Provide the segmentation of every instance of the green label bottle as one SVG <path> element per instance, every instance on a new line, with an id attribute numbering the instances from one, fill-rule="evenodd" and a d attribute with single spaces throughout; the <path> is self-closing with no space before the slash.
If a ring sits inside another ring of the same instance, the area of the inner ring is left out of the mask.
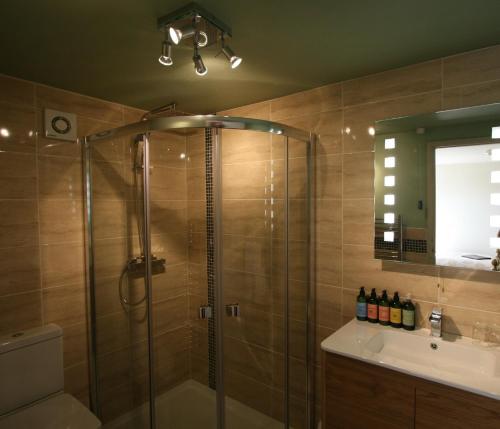
<path id="1" fill-rule="evenodd" d="M 367 311 L 368 321 L 372 323 L 377 323 L 378 321 L 378 301 L 375 288 L 373 288 L 367 304 Z"/>
<path id="2" fill-rule="evenodd" d="M 408 294 L 402 307 L 402 325 L 405 330 L 415 330 L 415 307 L 411 300 L 411 296 L 412 295 Z"/>
<path id="3" fill-rule="evenodd" d="M 365 290 L 363 286 L 362 288 L 361 286 L 359 294 L 357 298 L 356 313 L 356 318 L 361 321 L 366 321 L 367 319 L 367 302 L 365 294 Z"/>
<path id="4" fill-rule="evenodd" d="M 385 326 L 390 324 L 390 305 L 388 297 L 387 292 L 386 290 L 383 290 L 381 298 L 379 300 L 378 318 L 381 325 L 385 325 Z"/>
<path id="5" fill-rule="evenodd" d="M 401 328 L 402 326 L 402 305 L 401 305 L 398 292 L 395 292 L 394 295 L 393 299 L 390 304 L 390 325 L 395 328 Z"/>

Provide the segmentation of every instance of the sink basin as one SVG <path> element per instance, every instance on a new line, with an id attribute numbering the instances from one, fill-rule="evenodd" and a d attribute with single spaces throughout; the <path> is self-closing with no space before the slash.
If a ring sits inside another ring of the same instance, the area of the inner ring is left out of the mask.
<path id="1" fill-rule="evenodd" d="M 409 331 L 358 321 L 354 319 L 322 342 L 321 347 L 325 351 L 364 361 L 418 377 L 444 384 L 492 398 L 500 400 L 500 347 L 492 344 L 481 344 L 471 339 L 448 335 L 446 339 L 431 337 L 428 329 Z"/>

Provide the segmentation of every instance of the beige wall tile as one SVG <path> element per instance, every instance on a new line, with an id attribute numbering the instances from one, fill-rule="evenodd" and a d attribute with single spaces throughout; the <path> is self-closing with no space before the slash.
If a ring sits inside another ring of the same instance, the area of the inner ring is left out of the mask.
<path id="1" fill-rule="evenodd" d="M 316 150 L 318 155 L 326 155 L 340 153 L 342 152 L 342 140 L 343 118 L 343 114 L 342 110 L 334 110 L 322 113 L 318 113 L 306 116 L 302 116 L 290 118 L 286 118 L 280 121 L 281 123 L 303 130 L 315 133 L 319 139 L 317 143 Z M 301 151 L 306 152 L 303 146 Z M 293 151 L 290 156 L 294 156 Z"/>
<path id="2" fill-rule="evenodd" d="M 121 123 L 123 119 L 123 109 L 120 105 L 85 96 L 71 92 L 37 84 L 35 89 L 36 91 L 36 102 L 37 108 L 48 108 L 68 112 L 75 113 L 81 116 L 109 122 Z"/>
<path id="3" fill-rule="evenodd" d="M 41 244 L 46 244 L 66 242 L 83 242 L 84 237 L 83 234 L 83 209 L 81 199 L 75 199 L 73 200 L 41 200 L 39 209 L 40 225 L 40 240 Z"/>
<path id="4" fill-rule="evenodd" d="M 186 144 L 187 158 L 186 167 L 191 168 L 205 168 L 205 137 L 204 132 L 199 131 L 186 137 Z"/>
<path id="5" fill-rule="evenodd" d="M 158 166 L 154 168 L 151 177 L 151 183 L 150 188 L 152 200 L 186 200 L 186 169 L 168 168 Z"/>
<path id="6" fill-rule="evenodd" d="M 27 105 L 32 107 L 34 103 L 34 97 L 35 91 L 33 82 L 18 79 L 2 74 L 0 77 L 0 92 L 3 102 L 13 103 L 14 104 Z"/>
<path id="7" fill-rule="evenodd" d="M 441 89 L 441 60 L 436 60 L 384 72 L 344 82 L 342 86 L 343 103 L 345 107 L 358 104 L 379 101 L 386 99 L 408 96 Z"/>
<path id="8" fill-rule="evenodd" d="M 150 159 L 152 167 L 161 166 L 175 168 L 186 168 L 186 138 L 187 137 L 168 132 L 152 132 L 149 139 L 150 145 Z"/>
<path id="9" fill-rule="evenodd" d="M 224 300 L 228 303 L 238 303 L 243 312 L 249 307 L 256 310 L 271 312 L 273 308 L 273 291 L 275 288 L 275 283 L 271 277 L 226 269 L 225 268 L 223 273 L 224 289 Z"/>
<path id="10" fill-rule="evenodd" d="M 226 165 L 223 166 L 223 183 L 222 187 L 224 198 L 229 199 L 263 199 L 269 197 L 270 186 L 273 181 L 272 175 L 273 167 L 269 162 L 252 162 L 250 163 L 245 163 Z M 281 187 L 277 185 L 278 190 Z"/>
<path id="11" fill-rule="evenodd" d="M 124 237 L 138 234 L 135 211 L 136 207 L 135 202 L 126 202 L 119 200 L 112 200 L 98 199 L 93 201 L 93 219 L 92 217 L 94 238 L 99 239 Z M 140 203 L 138 209 L 141 210 Z"/>
<path id="12" fill-rule="evenodd" d="M 38 236 L 37 205 L 35 200 L 0 200 L 0 219 L 2 219 L 0 226 L 0 248 L 20 246 L 34 246 L 38 245 Z"/>
<path id="13" fill-rule="evenodd" d="M 64 365 L 66 368 L 88 359 L 87 332 L 87 322 L 80 322 L 80 323 L 63 328 Z"/>
<path id="14" fill-rule="evenodd" d="M 187 202 L 184 200 L 152 200 L 150 205 L 151 215 L 151 234 L 167 234 L 175 230 L 178 233 L 187 233 Z"/>
<path id="15" fill-rule="evenodd" d="M 316 200 L 315 206 L 316 210 L 316 239 L 320 242 L 340 243 L 342 238 L 342 205 L 343 203 L 341 199 L 335 199 L 329 200 L 325 199 Z"/>
<path id="16" fill-rule="evenodd" d="M 37 133 L 35 113 L 33 107 L 29 107 L 15 104 L 7 104 L 0 101 L 0 128 L 7 130 L 9 135 L 0 137 L 0 150 L 5 151 L 32 153 L 36 151 L 36 137 Z"/>
<path id="17" fill-rule="evenodd" d="M 52 287 L 67 284 L 83 284 L 85 280 L 84 275 L 84 250 L 81 242 L 76 243 L 41 245 L 41 265 L 42 287 Z"/>
<path id="18" fill-rule="evenodd" d="M 276 209 L 271 206 L 270 200 L 264 199 L 255 199 L 249 200 L 235 199 L 233 200 L 223 200 L 223 232 L 226 234 L 233 234 L 249 236 L 265 236 L 269 234 L 271 230 L 271 223 L 280 222 L 278 214 L 277 219 L 271 218 L 271 211 Z"/>
<path id="19" fill-rule="evenodd" d="M 439 302 L 446 305 L 454 306 L 493 312 L 500 313 L 500 290 L 498 282 L 489 283 L 459 279 L 451 279 L 443 278 L 441 281 L 442 287 L 439 296 Z"/>
<path id="20" fill-rule="evenodd" d="M 82 194 L 82 168 L 79 160 L 67 157 L 39 156 L 38 160 L 39 176 L 39 193 L 41 198 L 56 198 L 73 199 L 80 198 Z M 97 180 L 95 184 L 97 186 L 101 185 Z"/>
<path id="21" fill-rule="evenodd" d="M 23 199 L 36 198 L 37 179 L 36 174 L 36 159 L 34 155 L 26 154 L 4 152 L 0 152 L 0 198 L 15 199 Z"/>
<path id="22" fill-rule="evenodd" d="M 19 293 L 40 289 L 40 251 L 38 246 L 31 246 L 29 247 L 21 247 L 0 249 L 0 271 L 2 275 L 0 282 L 0 296 L 10 294 Z"/>
<path id="23" fill-rule="evenodd" d="M 342 324 L 342 287 L 333 287 L 322 284 L 317 284 L 316 291 L 316 323 L 320 325 L 334 329 L 338 329 Z"/>
<path id="24" fill-rule="evenodd" d="M 259 119 L 266 120 L 270 120 L 270 116 L 271 104 L 269 101 L 266 101 L 261 103 L 257 103 L 245 106 L 235 108 L 220 112 L 218 113 L 221 115 Z"/>
<path id="25" fill-rule="evenodd" d="M 45 288 L 42 292 L 42 300 L 44 319 L 45 323 L 55 323 L 60 326 L 64 327 L 76 324 L 86 320 L 86 294 L 84 284 L 75 284 L 64 286 Z"/>
<path id="26" fill-rule="evenodd" d="M 343 288 L 356 290 L 363 286 L 368 290 L 374 287 L 378 290 L 386 289 L 390 295 L 397 290 L 402 298 L 409 292 L 415 300 L 420 301 L 436 302 L 438 295 L 438 287 L 439 281 L 437 277 L 397 272 L 382 271 L 382 261 L 373 259 L 373 246 L 347 245 L 345 244 L 343 248 Z"/>
<path id="27" fill-rule="evenodd" d="M 0 332 L 3 334 L 13 333 L 27 329 L 34 328 L 42 324 L 41 299 L 41 293 L 38 291 L 0 297 Z"/>
<path id="28" fill-rule="evenodd" d="M 187 292 L 188 275 L 187 270 L 187 263 L 182 263 L 175 265 L 166 263 L 166 272 L 153 276 L 153 301 L 157 302 L 172 298 L 181 295 L 185 295 Z"/>
<path id="29" fill-rule="evenodd" d="M 206 193 L 205 186 L 206 186 L 205 179 L 205 168 L 189 168 L 186 170 L 187 180 L 187 199 L 192 201 L 195 200 L 200 201 L 204 201 Z"/>
<path id="30" fill-rule="evenodd" d="M 341 87 L 338 83 L 329 85 L 271 100 L 271 120 L 278 121 L 284 118 L 297 117 L 334 110 L 341 107 Z"/>
<path id="31" fill-rule="evenodd" d="M 230 164 L 242 162 L 259 161 L 263 161 L 271 159 L 271 134 L 252 131 L 230 130 L 222 130 L 222 160 L 224 164 Z"/>
<path id="32" fill-rule="evenodd" d="M 328 156 L 318 156 L 316 164 L 316 195 L 318 199 L 342 199 L 342 155 L 330 155 Z"/>
<path id="33" fill-rule="evenodd" d="M 69 367 L 64 370 L 64 392 L 72 395 L 79 399 L 87 397 L 87 399 L 89 394 L 88 383 L 88 377 L 89 371 L 87 362 L 83 362 L 76 365 Z"/>
<path id="34" fill-rule="evenodd" d="M 443 94 L 443 109 L 452 109 L 484 104 L 497 103 L 500 99 L 500 80 L 490 82 L 444 89 Z"/>
<path id="35" fill-rule="evenodd" d="M 127 189 L 127 186 L 132 182 L 127 182 L 132 174 L 128 164 L 120 162 L 108 162 L 101 161 L 92 163 L 92 176 L 93 196 L 94 200 L 102 199 L 111 200 L 121 200 L 127 197 L 127 191 L 131 191 L 130 198 L 134 198 L 135 197 L 131 189 Z"/>
<path id="36" fill-rule="evenodd" d="M 353 198 L 351 199 L 373 198 L 374 192 L 374 154 L 371 152 L 362 152 L 364 153 L 349 154 L 345 154 L 343 158 L 343 198 Z"/>
<path id="37" fill-rule="evenodd" d="M 448 57 L 443 60 L 443 84 L 445 88 L 463 85 L 478 83 L 482 81 L 499 80 L 500 72 L 500 45 L 496 45 L 488 48 L 477 50 L 454 56 Z"/>
<path id="38" fill-rule="evenodd" d="M 223 263 L 225 268 L 263 275 L 270 275 L 270 264 L 271 248 L 269 240 L 265 238 L 255 237 L 248 237 L 229 235 L 224 235 L 224 240 L 223 244 L 224 250 L 224 259 Z"/>
<path id="39" fill-rule="evenodd" d="M 337 286 L 341 286 L 342 258 L 341 256 L 342 252 L 341 243 L 323 243 L 319 242 L 316 247 L 316 273 L 317 281 L 328 285 Z"/>

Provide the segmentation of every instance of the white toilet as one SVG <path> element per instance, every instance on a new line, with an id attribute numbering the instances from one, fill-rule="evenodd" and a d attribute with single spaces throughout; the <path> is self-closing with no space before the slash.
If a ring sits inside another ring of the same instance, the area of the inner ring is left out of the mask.
<path id="1" fill-rule="evenodd" d="M 63 364 L 63 346 L 62 331 L 59 326 L 53 324 L 21 332 L 10 336 L 0 337 L 0 429 L 96 429 L 101 428 L 101 423 L 87 408 L 72 396 L 63 392 L 64 381 Z"/>

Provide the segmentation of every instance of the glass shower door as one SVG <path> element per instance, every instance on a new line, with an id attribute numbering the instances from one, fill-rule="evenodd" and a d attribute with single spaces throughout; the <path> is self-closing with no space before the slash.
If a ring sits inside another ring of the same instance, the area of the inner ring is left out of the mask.
<path id="1" fill-rule="evenodd" d="M 139 168 L 134 159 L 140 144 L 134 138 L 116 138 L 97 142 L 91 146 L 87 144 L 85 158 L 87 203 L 87 229 L 91 237 L 88 257 L 89 265 L 89 280 L 91 291 L 91 322 L 93 333 L 91 344 L 93 359 L 91 363 L 94 375 L 92 396 L 93 407 L 106 427 L 127 416 L 127 428 L 134 429 L 149 427 L 150 416 L 149 407 L 149 375 L 147 319 L 147 286 L 144 266 L 140 261 L 142 250 L 141 239 L 145 236 L 144 223 L 136 223 L 144 211 L 142 182 L 135 187 L 131 186 L 132 176 Z"/>
<path id="2" fill-rule="evenodd" d="M 308 311 L 309 271 L 308 164 L 307 143 L 272 134 L 244 131 L 223 130 L 221 142 L 222 220 L 222 293 L 223 357 L 225 416 L 225 427 L 229 429 L 262 428 L 307 428 L 308 344 Z"/>

